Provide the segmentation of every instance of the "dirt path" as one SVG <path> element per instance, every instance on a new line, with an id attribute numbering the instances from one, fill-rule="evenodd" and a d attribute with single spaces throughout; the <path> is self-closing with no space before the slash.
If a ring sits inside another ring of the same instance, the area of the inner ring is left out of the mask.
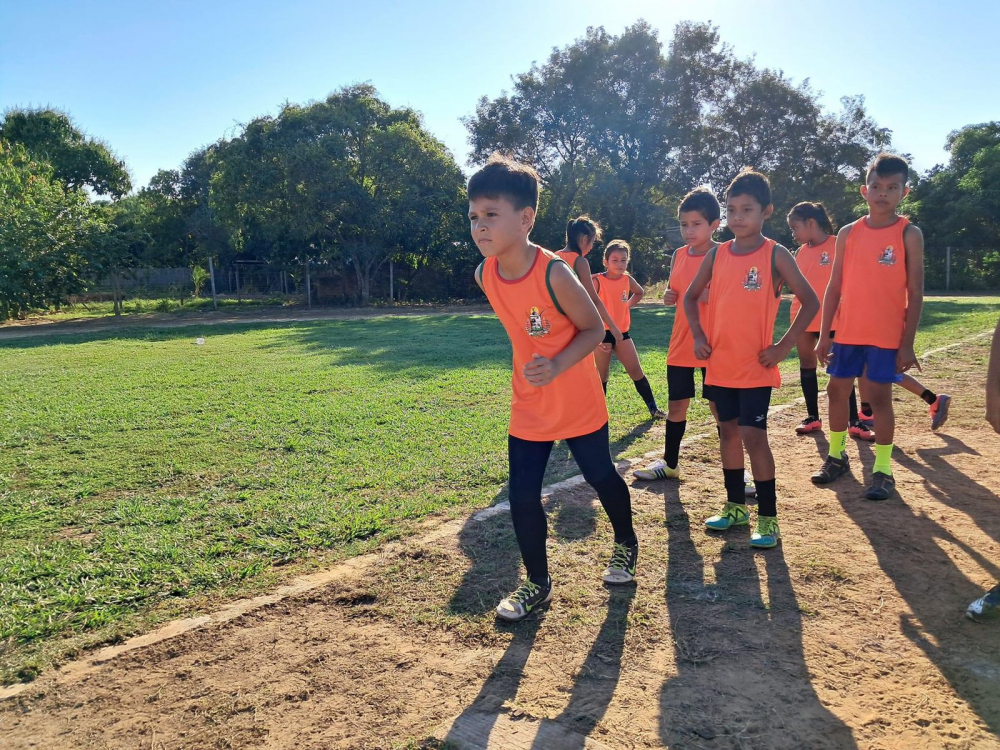
<path id="1" fill-rule="evenodd" d="M 721 502 L 716 439 L 694 442 L 684 456 L 685 482 L 632 484 L 637 526 L 642 543 L 639 586 L 609 591 L 597 579 L 608 548 L 608 528 L 587 486 L 562 491 L 548 501 L 555 600 L 541 616 L 515 626 L 496 625 L 491 612 L 498 596 L 514 583 L 518 557 L 506 513 L 482 521 L 445 524 L 432 535 L 393 547 L 335 582 L 254 612 L 116 658 L 79 677 L 44 676 L 15 700 L 0 703 L 0 737 L 4 748 L 327 748 L 484 747 L 488 735 L 489 747 L 546 750 L 565 748 L 904 748 L 908 750 L 1000 748 L 1000 629 L 963 619 L 964 606 L 1000 573 L 1000 439 L 982 421 L 986 341 L 971 342 L 958 358 L 936 357 L 921 379 L 956 396 L 949 423 L 939 435 L 930 432 L 923 402 L 900 390 L 896 466 L 899 496 L 880 504 L 861 499 L 874 456 L 868 444 L 851 443 L 854 476 L 819 490 L 807 480 L 826 448 L 825 440 L 790 436 L 800 414 L 792 408 L 773 417 L 783 544 L 773 551 L 752 552 L 747 529 L 713 537 L 700 524 Z"/>
<path id="2" fill-rule="evenodd" d="M 166 313 L 131 314 L 123 317 L 83 318 L 55 321 L 40 317 L 0 326 L 0 341 L 52 335 L 68 335 L 137 328 L 171 328 L 235 324 L 302 322 L 330 320 L 348 320 L 387 316 L 417 316 L 435 314 L 468 315 L 487 314 L 493 311 L 486 305 L 435 305 L 433 306 L 389 308 L 332 308 L 300 309 L 264 308 L 238 313 L 197 313 L 177 315 Z"/>

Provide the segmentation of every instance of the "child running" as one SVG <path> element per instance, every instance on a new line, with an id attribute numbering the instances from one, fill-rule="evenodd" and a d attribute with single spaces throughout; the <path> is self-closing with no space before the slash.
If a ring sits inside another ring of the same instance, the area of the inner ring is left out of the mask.
<path id="1" fill-rule="evenodd" d="M 623 584 L 634 580 L 639 543 L 633 529 L 629 489 L 610 458 L 608 430 L 608 413 L 592 354 L 604 335 L 600 315 L 572 271 L 554 254 L 528 241 L 535 220 L 539 189 L 539 177 L 533 168 L 494 154 L 468 181 L 469 215 L 472 236 L 484 259 L 474 275 L 508 334 L 513 350 L 512 399 L 508 441 L 509 459 L 509 497 L 512 522 L 526 571 L 526 580 L 497 606 L 497 617 L 510 621 L 521 620 L 553 596 L 546 554 L 547 523 L 541 500 L 542 479 L 554 441 L 564 438 L 585 479 L 595 490 L 615 532 L 611 561 L 601 576 L 607 584 Z"/>
<path id="2" fill-rule="evenodd" d="M 824 300 L 821 333 L 816 352 L 820 362 L 827 366 L 830 379 L 827 388 L 830 426 L 830 450 L 822 467 L 811 479 L 816 484 L 828 484 L 851 470 L 845 450 L 848 418 L 848 394 L 856 377 L 865 376 L 861 394 L 871 403 L 876 430 L 875 461 L 871 483 L 864 496 L 872 500 L 887 500 L 895 489 L 891 463 L 895 426 L 891 389 L 913 365 L 919 367 L 913 347 L 923 302 L 923 236 L 919 229 L 897 213 L 897 207 L 908 192 L 908 163 L 898 156 L 881 153 L 869 167 L 861 192 L 870 209 L 868 215 L 842 228 L 837 237 L 834 264 Z M 839 312 L 836 343 L 829 335 Z"/>
<path id="3" fill-rule="evenodd" d="M 744 495 L 744 445 L 749 456 L 757 493 L 758 519 L 749 544 L 756 548 L 774 548 L 781 538 L 776 509 L 775 465 L 766 430 L 772 388 L 781 386 L 778 367 L 820 308 L 819 300 L 799 270 L 788 250 L 762 234 L 763 223 L 773 214 L 770 185 L 765 175 L 746 168 L 729 185 L 726 196 L 727 225 L 736 238 L 709 251 L 682 300 L 692 333 L 695 357 L 707 361 L 705 383 L 713 387 L 713 397 L 719 421 L 724 481 L 727 501 L 721 513 L 706 520 L 707 528 L 720 531 L 750 523 Z M 800 311 L 778 343 L 773 343 L 773 331 L 784 282 L 800 302 Z M 711 283 L 706 322 L 703 328 L 699 298 Z"/>
<path id="4" fill-rule="evenodd" d="M 630 334 L 631 310 L 643 297 L 644 290 L 627 271 L 631 248 L 625 240 L 615 239 L 607 244 L 604 255 L 605 272 L 592 275 L 592 281 L 598 296 L 613 322 L 622 333 L 622 340 L 617 342 L 606 323 L 604 341 L 595 350 L 595 362 L 606 394 L 612 354 L 616 355 L 626 370 L 653 419 L 662 419 L 667 415 L 658 408 L 649 382 L 644 373 Z"/>
<path id="5" fill-rule="evenodd" d="M 986 420 L 995 431 L 1000 435 L 1000 321 L 999 319 L 993 335 L 987 372 L 986 393 Z M 981 597 L 970 604 L 966 611 L 966 616 L 971 620 L 982 621 L 1000 618 L 1000 582 Z"/>
<path id="6" fill-rule="evenodd" d="M 835 249 L 834 227 L 822 203 L 800 202 L 794 206 L 787 216 L 787 221 L 795 240 L 800 246 L 795 256 L 798 267 L 818 297 L 825 292 L 832 268 Z M 796 344 L 800 367 L 800 382 L 806 406 L 807 416 L 794 430 L 799 434 L 806 434 L 822 430 L 822 422 L 819 416 L 817 365 L 815 347 L 819 337 L 822 313 L 820 312 L 810 322 Z M 860 422 L 856 394 L 852 386 L 849 404 L 849 435 L 867 440 L 874 440 L 874 434 L 870 425 Z M 800 307 L 798 300 L 793 299 L 790 312 L 791 318 L 796 316 Z"/>

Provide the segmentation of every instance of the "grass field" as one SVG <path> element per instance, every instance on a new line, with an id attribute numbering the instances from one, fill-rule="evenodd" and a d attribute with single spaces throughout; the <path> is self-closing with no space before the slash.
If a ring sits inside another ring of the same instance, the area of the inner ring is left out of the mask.
<path id="1" fill-rule="evenodd" d="M 0 680 L 25 680 L 81 647 L 107 641 L 208 604 L 212 600 L 266 587 L 289 571 L 330 562 L 408 533 L 418 519 L 437 512 L 458 514 L 503 498 L 506 463 L 506 422 L 509 399 L 509 346 L 500 325 L 490 316 L 442 315 L 329 322 L 143 330 L 0 342 L 4 366 L 0 375 L 0 532 Z M 1000 297 L 928 299 L 916 349 L 920 353 L 992 328 Z M 623 370 L 615 368 L 609 393 L 613 452 L 623 456 L 639 455 L 662 441 Z M 657 396 L 665 403 L 665 355 L 673 311 L 649 305 L 634 312 L 633 334 Z M 550 480 L 575 472 L 564 449 L 555 450 Z M 775 394 L 778 404 L 800 396 L 794 385 Z M 689 420 L 707 420 L 707 410 L 699 402 Z M 794 356 L 781 366 L 786 374 L 798 373 Z M 783 304 L 778 329 L 787 325 L 787 304 Z"/>

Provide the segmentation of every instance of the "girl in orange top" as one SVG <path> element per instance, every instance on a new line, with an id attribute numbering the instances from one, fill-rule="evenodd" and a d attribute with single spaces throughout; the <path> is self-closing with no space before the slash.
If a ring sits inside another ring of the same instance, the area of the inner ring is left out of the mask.
<path id="1" fill-rule="evenodd" d="M 602 229 L 598 223 L 585 214 L 567 222 L 566 235 L 566 246 L 556 254 L 573 269 L 596 308 L 606 328 L 616 344 L 623 340 L 622 330 L 612 317 L 604 303 L 598 295 L 592 280 L 592 271 L 586 257 L 602 236 Z"/>
<path id="2" fill-rule="evenodd" d="M 775 465 L 766 430 L 771 389 L 780 385 L 779 363 L 789 354 L 796 340 L 821 307 L 817 297 L 802 275 L 788 250 L 762 235 L 762 226 L 773 212 L 769 182 L 763 174 L 746 169 L 733 180 L 727 191 L 727 225 L 736 238 L 709 252 L 684 296 L 684 307 L 691 327 L 696 357 L 708 360 L 706 382 L 711 386 L 719 421 L 724 480 L 728 500 L 722 512 L 705 520 L 707 528 L 720 531 L 750 523 L 744 495 L 743 448 L 750 456 L 758 503 L 757 526 L 750 539 L 751 546 L 761 548 L 775 547 L 780 539 L 776 510 Z M 786 283 L 801 303 L 801 311 L 779 342 L 771 343 L 782 283 Z M 711 283 L 706 330 L 700 320 L 699 297 Z"/>
<path id="3" fill-rule="evenodd" d="M 800 246 L 795 256 L 799 269 L 821 301 L 831 276 L 836 244 L 833 225 L 822 203 L 800 202 L 794 206 L 787 216 L 787 221 L 795 240 Z M 815 347 L 818 341 L 822 316 L 821 312 L 814 317 L 796 343 L 800 367 L 800 382 L 806 405 L 807 416 L 794 430 L 799 434 L 805 434 L 822 430 L 822 422 L 819 416 L 817 366 Z M 852 387 L 850 399 L 850 432 L 852 436 L 868 440 L 874 440 L 874 434 L 869 424 L 862 423 L 859 419 L 856 394 Z M 798 300 L 793 299 L 790 315 L 793 320 L 800 308 Z"/>
<path id="4" fill-rule="evenodd" d="M 603 330 L 597 311 L 572 271 L 555 255 L 529 242 L 528 235 L 534 223 L 538 196 L 538 176 L 532 168 L 495 155 L 470 179 L 468 187 L 470 224 L 473 239 L 485 259 L 475 276 L 508 334 L 513 350 L 512 400 L 508 442 L 510 472 L 508 493 L 513 526 L 527 575 L 523 583 L 497 606 L 497 616 L 508 621 L 520 620 L 551 599 L 552 588 L 545 547 L 547 528 L 541 497 L 543 475 L 555 439 L 565 439 L 587 482 L 593 485 L 615 531 L 611 560 L 601 576 L 606 583 L 622 584 L 635 577 L 638 544 L 632 525 L 629 490 L 610 457 L 606 404 L 591 354 L 601 339 Z"/>
<path id="5" fill-rule="evenodd" d="M 606 395 L 612 354 L 616 355 L 633 381 L 634 386 L 646 405 L 652 418 L 661 419 L 666 416 L 657 406 L 650 384 L 644 373 L 629 331 L 631 319 L 630 310 L 643 298 L 644 290 L 626 271 L 630 257 L 630 245 L 623 240 L 617 239 L 608 243 L 604 255 L 605 272 L 593 275 L 592 280 L 598 295 L 613 321 L 622 332 L 622 341 L 617 343 L 606 324 L 604 340 L 595 351 L 595 359 L 604 390 Z"/>

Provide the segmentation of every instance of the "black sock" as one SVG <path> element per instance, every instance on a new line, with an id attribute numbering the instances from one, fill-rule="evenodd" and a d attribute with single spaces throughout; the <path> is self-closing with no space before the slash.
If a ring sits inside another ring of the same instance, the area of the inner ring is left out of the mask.
<path id="1" fill-rule="evenodd" d="M 776 494 L 775 479 L 765 480 L 759 480 L 755 478 L 755 485 L 757 489 L 757 498 L 758 516 L 763 516 L 776 517 Z"/>
<path id="2" fill-rule="evenodd" d="M 858 416 L 857 399 L 855 389 L 852 387 L 849 399 L 849 424 L 853 425 L 858 421 L 859 415 Z"/>
<path id="3" fill-rule="evenodd" d="M 860 418 L 870 421 L 873 416 L 873 411 L 870 403 L 861 401 L 861 411 Z"/>
<path id="4" fill-rule="evenodd" d="M 602 385 L 604 392 L 605 395 L 607 395 L 607 391 L 608 385 L 607 381 L 602 381 Z"/>
<path id="5" fill-rule="evenodd" d="M 636 537 L 633 526 L 630 492 L 627 484 L 617 471 L 614 471 L 601 481 L 589 482 L 595 490 L 613 528 L 615 542 L 625 544 L 636 544 Z"/>
<path id="6" fill-rule="evenodd" d="M 679 448 L 686 429 L 686 421 L 667 421 L 666 426 L 666 432 L 664 458 L 669 468 L 676 469 L 679 461 Z"/>
<path id="7" fill-rule="evenodd" d="M 633 383 L 637 391 L 648 407 L 651 411 L 657 409 L 654 395 L 648 380 L 645 376 L 640 380 L 635 380 Z"/>
<path id="8" fill-rule="evenodd" d="M 808 369 L 800 368 L 801 387 L 805 400 L 807 416 L 815 418 L 819 418 L 818 405 L 818 387 L 817 372 L 815 368 Z"/>
<path id="9" fill-rule="evenodd" d="M 724 485 L 726 490 L 727 502 L 745 505 L 746 501 L 744 474 L 744 469 L 727 469 L 723 468 L 724 480 Z"/>
<path id="10" fill-rule="evenodd" d="M 921 395 L 921 398 L 929 405 L 933 405 L 937 399 L 937 395 L 928 389 L 925 389 Z"/>

